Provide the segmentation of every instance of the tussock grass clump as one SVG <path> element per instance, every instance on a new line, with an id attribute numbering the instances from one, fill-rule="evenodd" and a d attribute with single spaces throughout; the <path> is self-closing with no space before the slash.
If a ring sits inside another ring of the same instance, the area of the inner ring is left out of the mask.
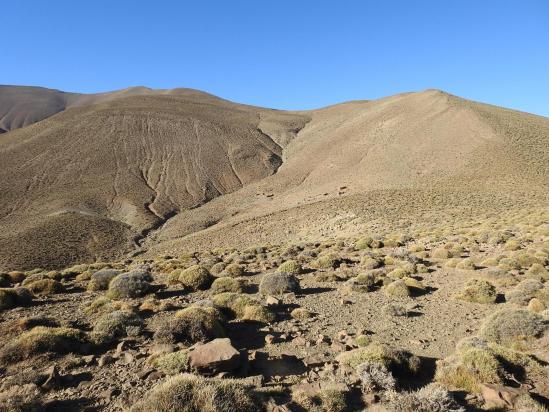
<path id="1" fill-rule="evenodd" d="M 337 254 L 333 253 L 327 253 L 320 256 L 315 260 L 311 264 L 312 267 L 318 269 L 332 269 L 338 266 L 341 261 Z"/>
<path id="2" fill-rule="evenodd" d="M 459 406 L 446 390 L 439 385 L 435 384 L 431 384 L 412 392 L 398 392 L 394 390 L 387 391 L 384 395 L 384 405 L 388 411 L 393 412 L 463 412 L 466 410 Z"/>
<path id="3" fill-rule="evenodd" d="M 391 316 L 397 316 L 397 317 L 401 316 L 403 317 L 408 316 L 409 312 L 407 307 L 405 305 L 398 303 L 392 303 L 385 305 L 383 309 L 385 313 Z"/>
<path id="4" fill-rule="evenodd" d="M 11 271 L 6 274 L 10 280 L 12 284 L 22 283 L 25 279 L 26 277 L 25 273 L 24 273 L 20 271 Z"/>
<path id="5" fill-rule="evenodd" d="M 469 392 L 476 393 L 480 392 L 480 383 L 503 384 L 504 370 L 495 353 L 484 347 L 468 347 L 445 359 L 437 362 L 437 367 L 435 379 L 438 382 L 452 389 L 461 389 Z"/>
<path id="6" fill-rule="evenodd" d="M 520 249 L 521 247 L 521 245 L 519 241 L 514 239 L 510 239 L 506 241 L 504 245 L 504 249 L 508 251 L 515 251 Z"/>
<path id="7" fill-rule="evenodd" d="M 136 298 L 141 297 L 150 292 L 152 288 L 150 283 L 153 279 L 150 273 L 147 269 L 143 269 L 139 268 L 119 275 L 110 281 L 107 296 L 112 299 Z"/>
<path id="8" fill-rule="evenodd" d="M 300 290 L 299 280 L 293 275 L 289 273 L 279 272 L 274 272 L 276 273 L 265 274 L 261 280 L 259 286 L 259 293 L 266 295 L 281 295 L 285 293 L 295 292 L 294 293 L 301 291 Z"/>
<path id="9" fill-rule="evenodd" d="M 546 305 L 540 300 L 536 298 L 532 298 L 529 302 L 527 306 L 528 310 L 533 311 L 531 312 L 539 313 L 543 312 L 546 308 Z"/>
<path id="10" fill-rule="evenodd" d="M 226 263 L 222 262 L 217 262 L 219 263 L 215 263 L 210 269 L 210 273 L 214 274 L 215 275 L 221 274 L 225 269 L 227 265 Z"/>
<path id="11" fill-rule="evenodd" d="M 407 285 L 405 281 L 401 279 L 397 279 L 384 287 L 385 293 L 386 295 L 391 297 L 402 298 L 411 297 L 412 294 L 410 289 Z"/>
<path id="12" fill-rule="evenodd" d="M 503 287 L 507 287 L 515 285 L 519 282 L 513 274 L 498 268 L 493 268 L 480 275 L 488 281 L 498 286 Z"/>
<path id="13" fill-rule="evenodd" d="M 120 271 L 115 269 L 103 269 L 96 272 L 91 275 L 90 281 L 87 286 L 87 290 L 92 291 L 107 290 L 110 282 L 118 275 L 120 274 Z"/>
<path id="14" fill-rule="evenodd" d="M 5 365 L 27 359 L 40 354 L 49 352 L 57 354 L 64 354 L 72 352 L 80 352 L 83 345 L 87 345 L 88 341 L 85 333 L 77 329 L 58 327 L 51 327 L 37 326 L 29 331 L 23 333 L 13 340 L 9 342 L 0 349 L 0 364 Z"/>
<path id="15" fill-rule="evenodd" d="M 379 268 L 383 265 L 383 261 L 379 259 L 369 256 L 364 256 L 361 260 L 359 265 L 365 269 L 375 269 Z"/>
<path id="16" fill-rule="evenodd" d="M 292 318 L 302 320 L 308 319 L 313 317 L 313 314 L 308 310 L 304 308 L 297 308 L 293 310 L 292 310 L 291 314 Z"/>
<path id="17" fill-rule="evenodd" d="M 14 289 L 8 288 L 2 288 L 4 289 L 0 289 L 0 310 L 3 310 L 10 309 L 17 306 L 17 294 L 16 294 Z"/>
<path id="18" fill-rule="evenodd" d="M 6 288 L 11 286 L 12 285 L 12 281 L 10 277 L 7 273 L 0 273 L 0 288 Z"/>
<path id="19" fill-rule="evenodd" d="M 25 284 L 25 285 L 34 295 L 41 296 L 48 296 L 54 294 L 60 293 L 64 291 L 64 287 L 59 281 L 47 278 L 45 279 L 41 279 Z"/>
<path id="20" fill-rule="evenodd" d="M 182 342 L 188 344 L 193 344 L 199 342 L 206 342 L 217 338 L 221 338 L 225 337 L 225 331 L 222 325 L 223 317 L 217 309 L 209 307 L 190 306 L 177 312 L 175 316 L 161 324 L 156 330 L 154 334 L 154 340 L 161 343 L 173 343 Z"/>
<path id="21" fill-rule="evenodd" d="M 288 274 L 297 275 L 303 272 L 302 266 L 296 261 L 294 260 L 288 260 L 283 263 L 277 268 L 277 272 L 290 273 Z"/>
<path id="22" fill-rule="evenodd" d="M 344 412 L 348 409 L 347 391 L 340 389 L 335 386 L 332 388 L 329 387 L 320 389 L 318 392 L 314 393 L 297 389 L 292 392 L 292 401 L 305 410 L 313 412 Z"/>
<path id="23" fill-rule="evenodd" d="M 357 366 L 357 372 L 361 382 L 363 391 L 365 392 L 384 391 L 394 389 L 396 386 L 396 381 L 392 374 L 383 363 L 375 362 L 366 362 Z"/>
<path id="24" fill-rule="evenodd" d="M 228 265 L 224 269 L 223 273 L 224 273 L 228 276 L 236 278 L 237 277 L 241 277 L 245 275 L 245 270 L 243 266 L 237 263 L 232 263 Z"/>
<path id="25" fill-rule="evenodd" d="M 244 320 L 254 321 L 266 323 L 270 323 L 274 321 L 276 317 L 269 309 L 263 306 L 257 301 L 248 295 L 244 294 L 227 292 L 216 295 L 212 298 L 214 304 L 224 310 L 229 316 Z"/>
<path id="26" fill-rule="evenodd" d="M 484 320 L 479 332 L 479 336 L 487 341 L 519 349 L 529 346 L 546 331 L 549 324 L 544 320 L 542 316 L 524 309 L 512 308 L 505 308 L 493 313 Z"/>
<path id="27" fill-rule="evenodd" d="M 430 254 L 432 258 L 437 259 L 448 259 L 452 257 L 453 257 L 452 253 L 447 249 L 443 247 L 438 247 L 440 248 L 433 249 Z"/>
<path id="28" fill-rule="evenodd" d="M 359 347 L 365 347 L 372 343 L 372 339 L 367 335 L 361 334 L 354 339 L 354 343 Z"/>
<path id="29" fill-rule="evenodd" d="M 33 383 L 26 383 L 28 384 L 14 385 L 0 392 L 0 411 L 5 412 L 41 412 L 47 409 L 41 400 L 42 394 L 37 385 Z"/>
<path id="30" fill-rule="evenodd" d="M 474 262 L 471 258 L 467 258 L 463 259 L 456 264 L 456 269 L 465 270 L 475 270 L 476 268 L 476 266 Z"/>
<path id="31" fill-rule="evenodd" d="M 246 321 L 251 321 L 265 323 L 271 323 L 275 321 L 276 317 L 274 313 L 267 308 L 263 306 L 258 304 L 259 305 L 252 305 L 245 307 L 243 315 L 240 319 Z"/>
<path id="32" fill-rule="evenodd" d="M 214 280 L 214 278 L 207 269 L 199 265 L 195 265 L 181 272 L 178 278 L 178 282 L 184 286 L 187 289 L 191 291 L 205 290 L 209 288 Z"/>
<path id="33" fill-rule="evenodd" d="M 172 353 L 163 354 L 149 358 L 148 363 L 155 368 L 169 375 L 175 375 L 186 372 L 190 372 L 190 363 L 188 350 L 183 349 Z"/>
<path id="34" fill-rule="evenodd" d="M 262 404 L 250 387 L 236 380 L 228 379 L 205 378 L 188 374 L 182 374 L 175 376 L 156 386 L 146 394 L 144 398 L 131 407 L 130 412 L 147 412 L 151 411 L 164 412 L 260 412 L 263 408 Z"/>
<path id="35" fill-rule="evenodd" d="M 352 292 L 358 292 L 363 293 L 373 291 L 377 285 L 378 281 L 374 273 L 364 273 L 357 276 L 346 281 L 344 286 L 345 290 Z"/>
<path id="36" fill-rule="evenodd" d="M 384 244 L 381 240 L 372 238 L 373 237 L 366 236 L 368 237 L 359 238 L 355 244 L 355 248 L 359 250 L 370 249 L 376 249 L 381 248 L 385 245 Z"/>
<path id="37" fill-rule="evenodd" d="M 102 345 L 111 344 L 127 336 L 137 336 L 143 327 L 143 323 L 140 317 L 135 313 L 128 311 L 119 310 L 104 314 L 104 315 L 99 318 L 95 324 L 91 333 L 91 339 L 97 344 Z"/>
<path id="38" fill-rule="evenodd" d="M 530 372 L 538 374 L 544 374 L 543 367 L 535 358 L 523 353 L 483 339 L 478 337 L 464 338 L 456 345 L 456 352 L 447 358 L 437 361 L 435 380 L 451 389 L 457 389 L 475 393 L 480 392 L 480 384 L 508 384 L 507 378 L 518 373 L 525 375 Z"/>
<path id="39" fill-rule="evenodd" d="M 427 287 L 419 280 L 415 278 L 411 277 L 404 277 L 402 279 L 406 285 L 410 290 L 411 294 L 414 295 L 420 294 L 426 291 Z"/>
<path id="40" fill-rule="evenodd" d="M 534 263 L 527 271 L 525 274 L 527 277 L 539 280 L 540 281 L 548 281 L 549 279 L 549 271 L 542 265 L 538 263 Z"/>
<path id="41" fill-rule="evenodd" d="M 515 259 L 506 257 L 502 257 L 498 262 L 498 267 L 501 269 L 510 271 L 513 270 L 518 270 L 521 268 L 519 262 Z"/>
<path id="42" fill-rule="evenodd" d="M 395 374 L 414 374 L 418 372 L 420 368 L 420 359 L 416 356 L 404 350 L 395 349 L 389 346 L 377 343 L 371 343 L 368 346 L 341 353 L 335 359 L 341 364 L 356 368 L 360 365 L 367 362 L 374 362 L 384 365 L 390 371 Z"/>
<path id="43" fill-rule="evenodd" d="M 214 280 L 210 288 L 212 292 L 216 294 L 226 292 L 242 292 L 244 288 L 244 283 L 241 279 L 237 279 L 230 277 L 222 277 Z"/>
<path id="44" fill-rule="evenodd" d="M 140 311 L 156 313 L 166 311 L 173 310 L 175 307 L 173 303 L 169 301 L 165 300 L 160 300 L 152 297 L 144 300 L 139 307 Z"/>
<path id="45" fill-rule="evenodd" d="M 0 288 L 0 311 L 13 308 L 17 306 L 24 306 L 30 304 L 32 301 L 33 295 L 27 288 L 23 287 L 18 287 L 14 288 Z"/>
<path id="46" fill-rule="evenodd" d="M 84 308 L 85 313 L 90 316 L 93 315 L 99 315 L 119 310 L 127 310 L 131 311 L 132 309 L 131 305 L 126 302 L 112 300 L 105 296 L 99 296 L 97 298 Z"/>
<path id="47" fill-rule="evenodd" d="M 497 296 L 497 292 L 495 286 L 485 280 L 481 279 L 470 279 L 467 283 L 462 291 L 461 291 L 456 295 L 456 299 L 458 299 L 476 303 L 482 303 L 484 304 L 495 303 Z"/>
<path id="48" fill-rule="evenodd" d="M 535 297 L 541 296 L 543 295 L 542 291 L 544 288 L 544 284 L 538 280 L 534 279 L 525 279 L 518 284 L 517 284 L 513 290 L 506 294 L 507 301 L 520 305 L 527 305 L 530 300 Z"/>

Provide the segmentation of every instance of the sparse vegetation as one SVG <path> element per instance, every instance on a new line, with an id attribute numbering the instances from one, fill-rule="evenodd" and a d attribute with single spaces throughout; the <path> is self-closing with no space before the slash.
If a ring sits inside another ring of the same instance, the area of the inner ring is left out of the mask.
<path id="1" fill-rule="evenodd" d="M 158 326 L 154 334 L 154 340 L 163 343 L 171 343 L 182 342 L 192 344 L 199 342 L 205 342 L 217 338 L 225 337 L 225 332 L 222 325 L 223 319 L 217 308 L 192 306 L 178 311 L 174 317 L 167 320 Z"/>
<path id="2" fill-rule="evenodd" d="M 462 291 L 457 294 L 455 298 L 476 303 L 485 303 L 483 304 L 495 303 L 497 296 L 497 292 L 495 286 L 485 280 L 481 279 L 470 279 L 467 283 Z"/>
<path id="3" fill-rule="evenodd" d="M 205 378 L 187 374 L 177 375 L 158 385 L 148 392 L 144 398 L 131 407 L 130 412 L 168 411 L 193 412 L 260 412 L 262 408 L 261 404 L 256 398 L 251 388 L 236 380 L 226 379 Z"/>
<path id="4" fill-rule="evenodd" d="M 180 283 L 187 289 L 191 291 L 205 290 L 209 288 L 213 282 L 214 278 L 207 269 L 199 265 L 195 265 L 181 272 L 178 278 L 179 283 Z"/>
<path id="5" fill-rule="evenodd" d="M 65 328 L 51 328 L 42 326 L 38 326 L 22 334 L 13 340 L 4 345 L 0 350 L 0 364 L 5 365 L 27 359 L 42 353 L 50 352 L 56 354 L 65 354 L 71 352 L 79 352 L 88 342 L 86 335 L 81 331 L 77 329 Z"/>
<path id="6" fill-rule="evenodd" d="M 542 335 L 547 329 L 547 322 L 539 315 L 525 309 L 505 308 L 491 314 L 482 324 L 478 335 L 488 341 L 508 346 L 521 348 L 532 344 L 534 340 Z"/>
<path id="7" fill-rule="evenodd" d="M 151 283 L 153 279 L 148 270 L 144 269 L 137 269 L 130 272 L 120 274 L 110 281 L 107 296 L 112 299 L 137 298 L 145 295 L 151 291 Z"/>
<path id="8" fill-rule="evenodd" d="M 135 336 L 139 334 L 143 326 L 143 323 L 139 316 L 129 311 L 117 310 L 103 315 L 96 321 L 91 334 L 91 339 L 96 343 L 101 345 L 114 343 L 119 339 L 128 336 Z"/>
<path id="9" fill-rule="evenodd" d="M 283 263 L 277 268 L 277 272 L 281 272 L 290 274 L 295 275 L 302 273 L 302 269 L 303 270 L 301 266 L 297 261 L 293 260 L 288 260 Z"/>
<path id="10" fill-rule="evenodd" d="M 300 290 L 299 280 L 293 275 L 288 273 L 278 272 L 273 273 L 264 275 L 259 285 L 259 292 L 266 295 L 280 295 L 286 293 L 295 292 L 299 292 Z"/>

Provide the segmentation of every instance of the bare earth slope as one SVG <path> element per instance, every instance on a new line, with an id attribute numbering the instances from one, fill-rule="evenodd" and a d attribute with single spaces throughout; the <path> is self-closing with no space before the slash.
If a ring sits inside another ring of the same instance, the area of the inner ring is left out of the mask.
<path id="1" fill-rule="evenodd" d="M 73 261 L 115 256 L 132 250 L 142 237 L 182 210 L 199 206 L 217 196 L 231 192 L 249 183 L 273 174 L 281 164 L 282 148 L 275 140 L 294 133 L 306 122 L 306 116 L 296 116 L 234 104 L 197 91 L 181 89 L 168 92 L 155 92 L 104 100 L 100 103 L 71 108 L 36 124 L 5 134 L 0 141 L 1 176 L 0 223 L 3 227 L 0 243 L 2 264 L 9 267 L 60 266 Z M 273 140 L 259 128 L 264 121 L 267 129 L 277 127 L 277 136 Z"/>
<path id="2" fill-rule="evenodd" d="M 160 90 L 134 88 L 116 92 L 94 95 L 69 95 L 65 110 L 39 122 L 3 135 L 0 141 L 1 180 L 0 219 L 0 268 L 63 267 L 70 263 L 117 257 L 147 249 L 151 255 L 224 246 L 237 247 L 351 235 L 367 230 L 384 233 L 426 219 L 444 221 L 480 213 L 547 204 L 549 177 L 549 119 L 468 101 L 436 90 L 403 94 L 374 101 L 356 101 L 307 112 L 283 112 L 236 104 L 190 89 Z"/>
<path id="3" fill-rule="evenodd" d="M 154 252 L 171 251 L 201 247 L 240 245 L 245 248 L 255 243 L 312 240 L 324 236 L 343 236 L 373 229 L 381 235 L 391 230 L 394 224 L 422 223 L 425 218 L 442 220 L 469 217 L 476 212 L 497 211 L 524 207 L 528 204 L 543 205 L 548 203 L 549 167 L 549 119 L 467 101 L 436 90 L 399 95 L 371 102 L 352 102 L 310 112 L 311 120 L 284 150 L 284 162 L 276 174 L 219 199 L 191 213 L 185 213 L 170 221 L 154 241 Z M 221 222 L 203 232 L 196 231 L 210 221 Z"/>

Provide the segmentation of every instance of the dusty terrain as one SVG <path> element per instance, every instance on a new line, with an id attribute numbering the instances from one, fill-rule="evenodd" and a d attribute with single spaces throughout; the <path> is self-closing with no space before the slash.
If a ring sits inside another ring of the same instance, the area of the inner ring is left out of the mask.
<path id="1" fill-rule="evenodd" d="M 307 112 L 286 112 L 237 104 L 192 89 L 156 90 L 137 88 L 95 95 L 81 95 L 44 89 L 1 86 L 0 91 L 0 160 L 3 166 L 0 172 L 0 410 L 267 411 L 401 411 L 502 410 L 543 411 L 548 401 L 549 215 L 549 119 L 469 101 L 435 90 L 402 94 L 374 101 L 355 101 Z"/>

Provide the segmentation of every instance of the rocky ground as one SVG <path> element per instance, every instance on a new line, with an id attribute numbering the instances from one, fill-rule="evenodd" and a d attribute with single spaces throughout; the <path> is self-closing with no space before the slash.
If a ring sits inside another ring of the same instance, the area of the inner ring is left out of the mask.
<path id="1" fill-rule="evenodd" d="M 548 353 L 549 263 L 549 210 L 540 208 L 485 218 L 467 223 L 418 227 L 383 236 L 373 233 L 316 242 L 257 246 L 243 250 L 223 249 L 192 251 L 172 256 L 136 257 L 128 261 L 85 264 L 57 271 L 36 270 L 0 274 L 0 411 L 69 410 L 106 411 L 304 411 L 395 411 L 502 410 L 543 411 L 549 400 Z"/>

